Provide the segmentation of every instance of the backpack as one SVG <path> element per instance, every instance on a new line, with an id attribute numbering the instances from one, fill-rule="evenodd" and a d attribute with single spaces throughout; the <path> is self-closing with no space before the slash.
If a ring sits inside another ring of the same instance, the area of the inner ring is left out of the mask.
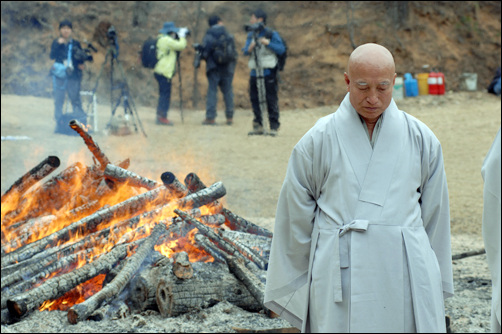
<path id="1" fill-rule="evenodd" d="M 141 60 L 142 64 L 144 67 L 153 69 L 158 61 L 157 56 L 157 39 L 151 38 L 149 38 L 149 39 L 145 41 L 142 47 L 141 54 Z"/>
<path id="2" fill-rule="evenodd" d="M 283 54 L 281 55 L 276 55 L 278 59 L 278 62 L 277 67 L 279 71 L 283 71 L 286 63 L 287 56 L 288 51 L 288 47 L 286 41 L 280 36 L 281 39 L 285 48 L 285 50 Z M 267 27 L 265 32 L 265 36 L 267 39 L 271 39 L 272 38 L 273 30 Z"/>
<path id="3" fill-rule="evenodd" d="M 211 51 L 212 57 L 216 64 L 220 65 L 224 65 L 229 63 L 235 60 L 237 52 L 236 53 L 234 39 L 232 35 L 226 32 L 218 37 L 214 42 Z"/>

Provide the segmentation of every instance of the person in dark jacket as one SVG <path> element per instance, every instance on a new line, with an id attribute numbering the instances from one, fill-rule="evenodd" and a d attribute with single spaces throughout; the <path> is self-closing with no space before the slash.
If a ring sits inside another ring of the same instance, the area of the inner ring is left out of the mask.
<path id="1" fill-rule="evenodd" d="M 222 92 L 225 105 L 226 125 L 232 125 L 233 121 L 234 107 L 232 83 L 236 66 L 237 52 L 235 52 L 235 43 L 231 36 L 232 43 L 231 48 L 234 52 L 233 59 L 225 63 L 218 63 L 214 54 L 214 47 L 221 35 L 230 36 L 225 28 L 222 20 L 216 15 L 212 15 L 208 20 L 209 28 L 204 37 L 201 46 L 201 56 L 206 62 L 206 74 L 208 81 L 208 87 L 206 105 L 206 118 L 202 124 L 205 125 L 214 125 L 217 114 L 216 108 L 217 104 L 218 86 Z"/>
<path id="2" fill-rule="evenodd" d="M 253 13 L 249 22 L 251 27 L 255 27 L 248 34 L 245 46 L 242 50 L 246 56 L 250 56 L 248 66 L 251 70 L 250 75 L 250 98 L 254 115 L 253 129 L 248 135 L 260 135 L 265 134 L 268 129 L 264 129 L 263 122 L 263 117 L 261 108 L 265 101 L 260 101 L 260 90 L 261 82 L 257 75 L 257 69 L 261 68 L 263 72 L 264 94 L 266 101 L 270 131 L 268 134 L 272 136 L 277 136 L 280 125 L 279 118 L 278 93 L 278 81 L 277 77 L 278 65 L 278 56 L 282 55 L 287 51 L 283 41 L 278 33 L 266 27 L 267 14 L 262 9 L 257 9 Z"/>
<path id="3" fill-rule="evenodd" d="M 62 20 L 59 25 L 59 37 L 54 40 L 51 46 L 50 59 L 56 60 L 51 70 L 51 74 L 53 81 L 53 93 L 55 105 L 54 117 L 56 121 L 56 127 L 55 132 L 60 133 L 68 133 L 68 121 L 63 117 L 63 105 L 67 93 L 72 105 L 74 118 L 85 124 L 86 122 L 86 117 L 82 107 L 80 95 L 80 91 L 82 76 L 82 71 L 84 67 L 83 61 L 77 61 L 74 56 L 77 49 L 81 49 L 81 43 L 72 38 L 72 23 L 68 20 Z"/>

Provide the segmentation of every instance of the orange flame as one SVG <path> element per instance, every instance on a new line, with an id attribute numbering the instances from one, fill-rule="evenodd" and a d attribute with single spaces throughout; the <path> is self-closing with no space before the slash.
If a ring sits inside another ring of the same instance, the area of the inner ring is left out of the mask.
<path id="1" fill-rule="evenodd" d="M 115 183 L 115 189 L 110 190 L 103 180 L 101 172 L 94 167 L 84 168 L 75 168 L 71 176 L 53 183 L 52 188 L 46 187 L 49 181 L 32 189 L 21 196 L 15 194 L 1 205 L 1 212 L 2 250 L 6 253 L 11 252 L 22 246 L 43 238 L 86 217 L 104 207 L 115 205 L 146 191 L 137 189 L 126 184 Z M 122 228 L 108 235 L 105 242 L 96 242 L 91 251 L 82 251 L 75 262 L 66 268 L 52 272 L 45 280 L 79 268 L 91 262 L 102 254 L 111 250 L 119 240 L 127 235 L 127 241 L 130 242 L 150 234 L 150 230 L 154 223 L 161 220 L 170 221 L 174 215 L 173 210 L 177 207 L 171 207 L 163 210 L 161 216 L 157 217 L 154 222 L 144 218 L 134 228 Z M 72 306 L 83 301 L 93 294 L 101 290 L 103 280 L 105 275 L 99 275 L 73 289 L 58 299 L 44 302 L 38 310 L 67 310 Z M 186 237 L 177 239 L 154 247 L 158 251 L 169 258 L 178 251 L 187 251 L 191 262 L 202 261 L 208 262 L 213 261 L 212 257 L 194 245 L 193 236 L 196 230 Z M 137 212 L 128 216 L 117 217 L 99 225 L 97 229 L 99 231 L 117 224 L 141 213 Z M 85 232 L 73 235 L 63 244 L 68 245 L 77 241 L 89 233 Z M 142 212 L 150 211 L 154 209 L 153 205 L 144 205 Z M 210 209 L 202 207 L 202 214 L 212 214 Z M 86 204 L 92 207 L 87 210 L 81 210 Z M 137 233 L 139 227 L 144 227 L 143 233 Z"/>

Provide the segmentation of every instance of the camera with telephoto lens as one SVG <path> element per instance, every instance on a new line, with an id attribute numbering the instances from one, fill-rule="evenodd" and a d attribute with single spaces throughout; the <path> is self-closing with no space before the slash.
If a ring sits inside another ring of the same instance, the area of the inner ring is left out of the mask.
<path id="1" fill-rule="evenodd" d="M 263 22 L 257 22 L 255 23 L 250 25 L 248 24 L 244 25 L 244 30 L 247 32 L 259 32 L 265 28 Z"/>
<path id="2" fill-rule="evenodd" d="M 201 60 L 203 48 L 200 44 L 196 43 L 192 44 L 192 45 L 195 50 L 194 61 L 193 66 L 194 64 L 194 68 L 199 68 Z"/>
<path id="3" fill-rule="evenodd" d="M 73 56 L 74 60 L 78 63 L 83 63 L 87 61 L 92 62 L 93 60 L 92 52 L 97 52 L 97 50 L 91 43 L 87 43 L 87 48 L 82 49 L 80 48 L 75 48 L 73 52 Z"/>

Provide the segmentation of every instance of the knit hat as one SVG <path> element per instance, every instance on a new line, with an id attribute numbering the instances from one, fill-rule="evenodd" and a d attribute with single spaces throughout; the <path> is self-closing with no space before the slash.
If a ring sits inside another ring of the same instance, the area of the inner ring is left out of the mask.
<path id="1" fill-rule="evenodd" d="M 59 29 L 60 29 L 64 26 L 68 26 L 71 30 L 72 28 L 72 22 L 66 19 L 62 21 L 61 21 L 59 25 Z"/>
<path id="2" fill-rule="evenodd" d="M 213 15 L 209 17 L 208 22 L 209 26 L 211 27 L 216 24 L 220 21 L 221 21 L 220 17 L 216 15 Z"/>
<path id="3" fill-rule="evenodd" d="M 180 29 L 175 26 L 174 22 L 165 22 L 163 25 L 162 29 L 159 30 L 159 33 L 164 34 L 168 34 L 172 32 L 177 33 L 179 30 Z"/>

